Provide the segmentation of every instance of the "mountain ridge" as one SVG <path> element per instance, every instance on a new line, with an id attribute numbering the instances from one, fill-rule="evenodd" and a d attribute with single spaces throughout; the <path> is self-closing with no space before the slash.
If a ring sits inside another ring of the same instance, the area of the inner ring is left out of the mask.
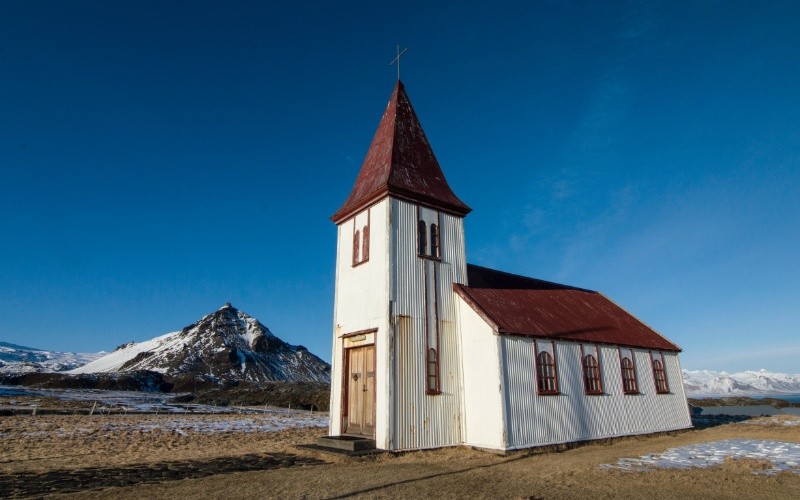
<path id="1" fill-rule="evenodd" d="M 113 352 L 66 373 L 73 374 L 150 371 L 170 376 L 192 376 L 218 381 L 229 381 L 242 380 L 253 382 L 279 381 L 318 382 L 330 383 L 330 365 L 300 345 L 292 345 L 280 339 L 256 319 L 228 304 L 179 331 L 167 333 L 143 342 L 122 344 Z"/>
<path id="2" fill-rule="evenodd" d="M 705 370 L 683 370 L 683 381 L 687 397 L 753 396 L 781 395 L 800 394 L 800 374 L 793 375 L 760 369 L 733 373 Z"/>
<path id="3" fill-rule="evenodd" d="M 106 354 L 106 352 L 90 353 L 63 352 L 51 351 L 0 341 L 0 373 L 7 374 L 19 374 L 48 372 L 64 372 L 86 364 Z"/>
<path id="4" fill-rule="evenodd" d="M 330 365 L 300 346 L 293 346 L 281 340 L 256 319 L 228 304 L 179 331 L 169 333 L 141 342 L 130 342 L 117 347 L 113 352 L 86 353 L 56 352 L 0 341 L 0 375 L 21 375 L 35 373 L 132 373 L 138 371 L 152 371 L 166 375 L 175 374 L 199 377 L 209 381 L 249 380 L 256 382 L 271 380 L 293 380 L 298 373 L 303 381 L 330 383 Z M 760 369 L 737 372 L 702 370 L 682 370 L 682 379 L 687 397 L 767 396 L 800 395 L 800 374 L 793 375 Z M 221 332 L 216 342 L 207 339 L 200 342 L 207 349 L 191 349 L 201 329 L 210 337 L 214 337 L 214 319 Z M 287 370 L 280 370 L 275 357 L 288 365 Z M 173 351 L 171 356 L 163 356 L 170 345 Z M 189 353 L 188 359 L 179 355 L 183 350 Z M 265 355 L 272 351 L 271 360 Z"/>

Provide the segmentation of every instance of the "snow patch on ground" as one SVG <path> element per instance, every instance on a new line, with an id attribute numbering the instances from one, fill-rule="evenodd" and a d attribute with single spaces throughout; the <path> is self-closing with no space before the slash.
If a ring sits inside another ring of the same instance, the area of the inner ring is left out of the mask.
<path id="1" fill-rule="evenodd" d="M 772 463 L 772 468 L 754 471 L 753 474 L 775 474 L 786 471 L 800 474 L 800 444 L 767 440 L 737 439 L 729 439 L 720 441 L 704 443 L 669 449 L 662 453 L 645 455 L 638 458 L 622 458 L 615 464 L 602 464 L 600 468 L 613 469 L 619 469 L 629 472 L 644 472 L 659 468 L 675 469 L 694 468 L 706 468 L 721 465 L 726 458 L 766 460 Z"/>
<path id="2" fill-rule="evenodd" d="M 273 432 L 292 428 L 327 427 L 329 420 L 327 414 L 284 411 L 269 414 L 232 416 L 211 416 L 173 415 L 158 417 L 146 417 L 111 419 L 102 423 L 98 428 L 93 426 L 72 428 L 69 432 L 62 428 L 55 429 L 49 424 L 43 421 L 39 422 L 32 420 L 31 425 L 39 423 L 43 427 L 21 434 L 27 437 L 54 435 L 61 437 L 74 437 L 110 434 L 114 435 L 124 432 L 170 432 L 185 436 L 193 434 L 222 433 L 242 433 Z M 5 438 L 8 434 L 0 432 L 0 438 Z"/>
<path id="3" fill-rule="evenodd" d="M 142 413 L 155 413 L 188 414 L 194 413 L 209 414 L 265 414 L 295 412 L 304 414 L 305 410 L 296 410 L 264 406 L 215 406 L 203 404 L 175 403 L 173 399 L 183 394 L 150 393 L 135 391 L 112 391 L 89 389 L 50 389 L 27 387 L 18 387 L 0 386 L 0 407 L 7 405 L 12 407 L 16 405 L 15 398 L 22 396 L 42 397 L 74 402 L 86 402 L 83 410 L 87 411 L 93 407 L 96 413 L 101 414 L 111 411 L 123 411 L 127 414 Z M 38 406 L 33 402 L 29 406 Z"/>

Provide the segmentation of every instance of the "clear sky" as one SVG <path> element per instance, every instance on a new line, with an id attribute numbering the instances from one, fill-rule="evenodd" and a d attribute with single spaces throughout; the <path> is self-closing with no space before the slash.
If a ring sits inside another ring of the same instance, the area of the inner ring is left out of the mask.
<path id="1" fill-rule="evenodd" d="M 122 2 L 0 0 L 0 340 L 54 350 L 98 351 L 180 329 L 229 302 L 261 320 L 278 336 L 330 360 L 336 231 L 329 217 L 348 195 L 397 77 L 389 65 L 398 42 L 409 49 L 402 61 L 402 79 L 451 187 L 474 210 L 466 219 L 468 261 L 511 272 L 599 290 L 684 348 L 683 368 L 737 371 L 758 368 L 800 374 L 800 55 L 800 2 L 360 2 L 152 1 Z"/>

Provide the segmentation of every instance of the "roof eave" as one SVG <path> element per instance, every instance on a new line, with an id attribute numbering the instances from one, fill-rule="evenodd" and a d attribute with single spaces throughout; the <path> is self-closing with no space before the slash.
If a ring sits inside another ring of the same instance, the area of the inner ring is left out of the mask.
<path id="1" fill-rule="evenodd" d="M 503 332 L 497 321 L 494 320 L 474 299 L 469 293 L 468 289 L 463 285 L 458 283 L 454 283 L 453 286 L 454 291 L 489 325 L 496 334 L 501 334 Z"/>
<path id="2" fill-rule="evenodd" d="M 470 207 L 464 204 L 460 206 L 448 203 L 444 203 L 433 198 L 392 186 L 385 186 L 380 189 L 375 191 L 370 195 L 363 197 L 360 201 L 349 206 L 345 204 L 329 218 L 336 224 L 339 224 L 357 213 L 385 198 L 390 196 L 394 198 L 418 204 L 422 206 L 447 213 L 459 217 L 464 217 L 472 211 Z"/>
<path id="3" fill-rule="evenodd" d="M 600 295 L 632 317 L 650 330 L 664 341 L 669 344 L 673 346 L 675 352 L 682 352 L 682 348 L 678 345 L 663 335 L 646 323 L 634 315 L 601 292 L 598 292 Z"/>
<path id="4" fill-rule="evenodd" d="M 522 337 L 575 343 L 580 344 L 603 345 L 611 347 L 622 347 L 647 350 L 671 352 L 679 353 L 683 351 L 679 347 L 671 348 L 667 348 L 650 346 L 636 345 L 628 343 L 617 343 L 602 341 L 593 341 L 573 339 L 567 339 L 561 338 L 556 335 L 551 335 L 539 333 L 521 332 L 513 332 L 500 328 L 497 333 L 500 335 Z"/>

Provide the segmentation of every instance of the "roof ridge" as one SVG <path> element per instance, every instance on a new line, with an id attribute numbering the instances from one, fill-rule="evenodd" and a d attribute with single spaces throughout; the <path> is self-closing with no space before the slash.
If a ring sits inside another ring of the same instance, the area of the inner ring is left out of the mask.
<path id="1" fill-rule="evenodd" d="M 471 288 L 516 289 L 557 289 L 578 291 L 590 293 L 600 293 L 594 290 L 578 287 L 541 279 L 529 277 L 517 274 L 468 263 L 467 265 L 468 281 L 467 286 Z"/>

